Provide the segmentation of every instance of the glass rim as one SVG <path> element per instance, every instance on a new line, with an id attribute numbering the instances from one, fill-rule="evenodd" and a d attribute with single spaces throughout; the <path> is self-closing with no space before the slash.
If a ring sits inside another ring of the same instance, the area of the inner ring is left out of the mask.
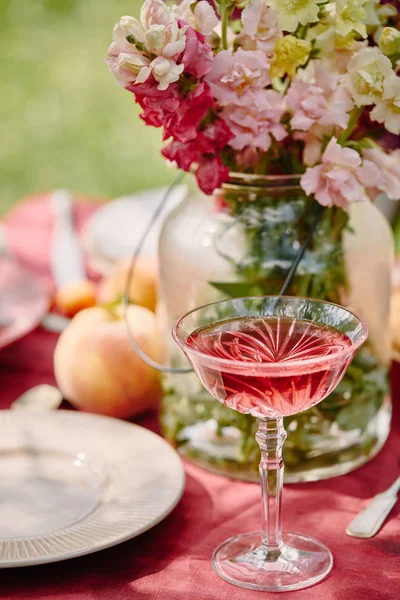
<path id="1" fill-rule="evenodd" d="M 189 354 L 192 354 L 211 364 L 217 364 L 228 367 L 231 372 L 233 367 L 239 370 L 247 369 L 257 373 L 265 371 L 276 371 L 279 366 L 287 370 L 296 370 L 300 367 L 307 367 L 318 366 L 321 364 L 328 366 L 333 363 L 349 354 L 354 353 L 364 342 L 367 338 L 368 334 L 368 327 L 365 320 L 348 308 L 328 301 L 300 296 L 289 296 L 266 295 L 262 296 L 246 296 L 222 300 L 204 304 L 189 311 L 177 319 L 172 328 L 172 336 L 182 350 L 187 349 Z M 273 299 L 305 300 L 310 302 L 332 306 L 348 313 L 358 320 L 362 328 L 362 332 L 358 340 L 350 345 L 331 355 L 305 359 L 300 359 L 281 362 L 270 362 L 258 363 L 247 361 L 239 361 L 212 356 L 188 346 L 186 342 L 182 337 L 178 330 L 180 326 L 186 318 L 200 310 L 214 305 L 243 300 L 259 300 L 264 298 Z"/>
<path id="2" fill-rule="evenodd" d="M 300 181 L 303 174 L 277 174 L 271 175 L 251 173 L 243 173 L 235 171 L 231 171 L 229 174 L 229 180 L 222 185 L 222 189 L 226 187 L 255 186 L 260 187 L 269 187 L 278 188 L 281 186 L 287 186 L 295 188 L 300 188 Z"/>

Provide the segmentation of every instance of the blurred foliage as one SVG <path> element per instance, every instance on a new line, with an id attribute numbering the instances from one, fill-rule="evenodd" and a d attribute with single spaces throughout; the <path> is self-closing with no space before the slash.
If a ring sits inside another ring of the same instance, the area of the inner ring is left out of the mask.
<path id="1" fill-rule="evenodd" d="M 396 221 L 394 229 L 395 241 L 395 245 L 396 255 L 400 256 L 400 216 L 399 216 Z"/>
<path id="2" fill-rule="evenodd" d="M 0 105 L 0 214 L 24 195 L 59 187 L 94 196 L 111 197 L 132 192 L 138 189 L 163 184 L 173 178 L 160 154 L 161 138 L 159 131 L 145 126 L 138 116 L 139 112 L 132 95 L 116 85 L 104 61 L 114 25 L 121 15 L 128 14 L 139 15 L 142 0 L 0 0 L 0 76 L 2 83 L 2 99 Z"/>

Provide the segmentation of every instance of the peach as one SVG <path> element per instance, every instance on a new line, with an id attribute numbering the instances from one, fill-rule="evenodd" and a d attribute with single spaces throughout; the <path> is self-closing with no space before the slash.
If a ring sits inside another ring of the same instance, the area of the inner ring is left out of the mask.
<path id="1" fill-rule="evenodd" d="M 57 383 L 64 397 L 75 407 L 82 410 L 120 418 L 128 418 L 141 413 L 155 406 L 160 398 L 162 393 L 159 373 L 147 365 L 136 355 L 129 343 L 121 305 L 111 309 L 97 307 L 86 309 L 77 314 L 60 336 L 54 354 L 54 371 Z M 143 307 L 132 305 L 128 306 L 128 318 L 133 336 L 140 346 L 153 360 L 160 361 L 162 357 L 162 349 L 155 314 Z"/>
<path id="2" fill-rule="evenodd" d="M 64 314 L 70 317 L 72 317 L 83 309 L 95 306 L 96 302 L 96 288 L 93 282 L 87 280 L 83 280 L 66 286 L 57 290 L 54 299 L 55 306 Z"/>
<path id="3" fill-rule="evenodd" d="M 154 312 L 156 307 L 157 297 L 158 264 L 156 257 L 144 256 L 138 258 L 134 268 L 129 295 L 131 303 L 143 306 Z M 112 303 L 118 301 L 124 293 L 130 262 L 129 260 L 124 260 L 116 265 L 109 275 L 104 277 L 99 286 L 97 298 L 99 303 Z"/>

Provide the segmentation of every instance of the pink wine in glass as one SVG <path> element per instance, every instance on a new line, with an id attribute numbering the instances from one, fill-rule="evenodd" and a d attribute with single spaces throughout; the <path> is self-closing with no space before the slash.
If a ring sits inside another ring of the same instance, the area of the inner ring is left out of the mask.
<path id="1" fill-rule="evenodd" d="M 203 383 L 210 393 L 226 405 L 242 413 L 249 413 L 256 417 L 272 417 L 292 415 L 307 409 L 316 404 L 329 394 L 338 383 L 344 373 L 349 361 L 334 361 L 331 356 L 352 345 L 350 339 L 343 333 L 329 326 L 309 321 L 283 317 L 264 317 L 256 316 L 223 321 L 197 329 L 187 338 L 187 347 L 220 360 L 200 361 L 196 366 L 196 370 Z M 267 362 L 272 366 L 269 376 Z M 258 368 L 262 363 L 267 369 Z"/>

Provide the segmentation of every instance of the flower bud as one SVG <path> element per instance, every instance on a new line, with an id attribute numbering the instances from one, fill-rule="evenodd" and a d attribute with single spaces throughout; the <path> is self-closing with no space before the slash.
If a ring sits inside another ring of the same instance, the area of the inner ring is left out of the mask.
<path id="1" fill-rule="evenodd" d="M 389 57 L 400 52 L 400 31 L 394 28 L 390 27 L 386 27 L 382 30 L 379 42 L 379 47 L 383 54 Z"/>

